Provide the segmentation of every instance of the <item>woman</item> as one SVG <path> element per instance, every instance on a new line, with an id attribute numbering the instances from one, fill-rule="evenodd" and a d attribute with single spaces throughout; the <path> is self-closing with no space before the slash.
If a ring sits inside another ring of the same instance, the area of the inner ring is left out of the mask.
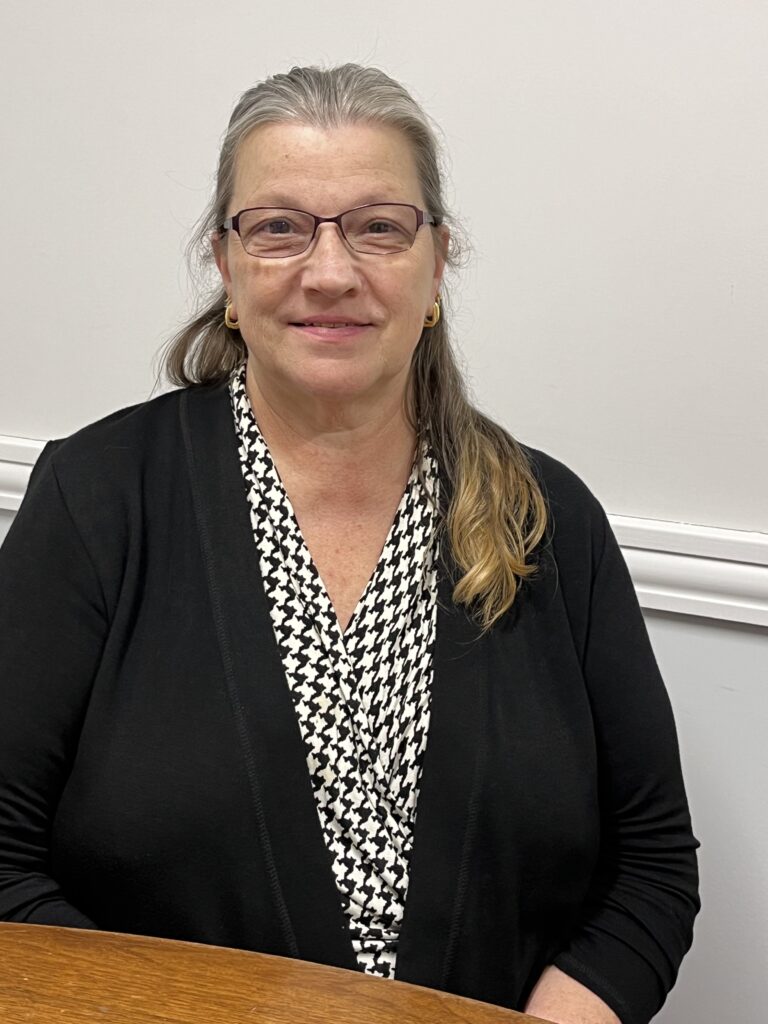
<path id="1" fill-rule="evenodd" d="M 181 388 L 47 446 L 0 556 L 0 623 L 3 708 L 0 729 L 0 916 L 12 920 L 160 935 L 294 956 L 442 988 L 562 1022 L 642 1024 L 659 1009 L 690 943 L 697 900 L 695 854 L 671 713 L 629 578 L 602 509 L 582 483 L 555 459 L 522 447 L 468 403 L 451 353 L 440 294 L 445 263 L 454 259 L 432 131 L 424 114 L 402 87 L 376 70 L 349 65 L 331 70 L 294 69 L 246 92 L 234 112 L 221 154 L 216 194 L 201 229 L 222 278 L 210 302 L 167 351 L 167 375 Z"/>

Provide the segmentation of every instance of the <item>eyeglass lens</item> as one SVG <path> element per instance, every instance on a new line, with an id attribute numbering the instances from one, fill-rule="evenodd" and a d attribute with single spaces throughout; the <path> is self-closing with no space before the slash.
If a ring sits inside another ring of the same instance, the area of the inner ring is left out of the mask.
<path id="1" fill-rule="evenodd" d="M 412 246 L 418 229 L 417 214 L 411 207 L 397 205 L 376 205 L 346 212 L 341 217 L 342 232 L 352 248 L 359 253 L 384 254 L 404 251 Z M 277 258 L 300 254 L 310 246 L 316 223 L 311 215 L 293 210 L 275 208 L 243 211 L 239 220 L 239 232 L 244 248 L 252 255 Z"/>

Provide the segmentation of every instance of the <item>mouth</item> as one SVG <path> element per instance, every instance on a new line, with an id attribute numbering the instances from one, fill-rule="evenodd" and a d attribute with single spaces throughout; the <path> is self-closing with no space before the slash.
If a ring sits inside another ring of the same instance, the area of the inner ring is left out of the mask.
<path id="1" fill-rule="evenodd" d="M 332 342 L 338 342 L 350 339 L 357 339 L 374 325 L 356 320 L 332 320 L 319 318 L 290 323 L 291 327 L 298 330 L 304 335 L 319 341 Z"/>
<path id="2" fill-rule="evenodd" d="M 292 326 L 301 327 L 327 328 L 332 329 L 352 327 L 362 327 L 369 326 L 371 324 L 356 320 L 331 320 L 321 318 L 317 319 L 310 319 L 302 321 L 292 322 Z"/>

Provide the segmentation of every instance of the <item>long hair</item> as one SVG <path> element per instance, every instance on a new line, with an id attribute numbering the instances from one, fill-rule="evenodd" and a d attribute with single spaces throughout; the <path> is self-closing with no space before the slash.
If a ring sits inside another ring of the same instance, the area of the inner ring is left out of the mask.
<path id="1" fill-rule="evenodd" d="M 450 342 L 450 296 L 447 281 L 441 286 L 442 316 L 435 327 L 424 329 L 411 362 L 408 412 L 419 436 L 428 436 L 449 495 L 443 523 L 460 576 L 454 581 L 453 600 L 467 606 L 483 629 L 489 629 L 513 604 L 521 583 L 536 570 L 532 553 L 546 531 L 547 506 L 526 454 L 509 433 L 481 413 L 471 403 Z M 358 123 L 387 125 L 400 131 L 411 145 L 427 208 L 439 224 L 453 225 L 447 256 L 448 267 L 457 268 L 463 256 L 460 235 L 445 205 L 436 132 L 424 112 L 403 86 L 378 69 L 349 64 L 327 69 L 297 67 L 270 78 L 245 92 L 235 107 L 221 149 L 214 197 L 199 221 L 189 247 L 189 256 L 203 273 L 212 264 L 211 236 L 225 219 L 233 191 L 236 160 L 240 145 L 256 127 L 267 124 L 298 123 L 326 129 Z M 181 386 L 224 383 L 247 356 L 239 331 L 226 327 L 222 316 L 227 294 L 220 283 L 205 295 L 198 310 L 170 341 L 163 352 L 163 371 L 169 382 Z"/>

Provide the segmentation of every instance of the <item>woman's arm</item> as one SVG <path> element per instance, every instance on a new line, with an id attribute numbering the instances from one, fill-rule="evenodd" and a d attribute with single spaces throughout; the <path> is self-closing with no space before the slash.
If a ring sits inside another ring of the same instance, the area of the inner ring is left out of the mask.
<path id="1" fill-rule="evenodd" d="M 50 872 L 49 842 L 53 817 L 75 753 L 92 680 L 97 669 L 106 630 L 101 591 L 85 545 L 67 509 L 50 456 L 50 445 L 36 466 L 25 498 L 0 551 L 0 920 L 78 927 L 96 927 L 90 919 L 70 904 Z"/>
<path id="2" fill-rule="evenodd" d="M 599 861 L 579 923 L 552 960 L 553 967 L 590 990 L 625 1024 L 646 1024 L 656 1014 L 674 983 L 681 960 L 691 943 L 693 921 L 699 908 L 696 851 L 698 844 L 692 832 L 672 711 L 653 653 L 628 569 L 603 510 L 594 502 L 592 534 L 592 567 L 589 579 L 571 573 L 567 548 L 575 549 L 584 542 L 568 536 L 567 516 L 561 515 L 559 543 L 564 554 L 560 579 L 567 605 L 576 610 L 573 625 L 582 659 L 582 671 L 592 714 L 597 758 L 601 840 Z M 589 586 L 589 601 L 576 598 Z"/>
<path id="3" fill-rule="evenodd" d="M 554 966 L 550 965 L 544 971 L 535 986 L 525 1007 L 525 1012 L 554 1024 L 623 1024 L 607 1004 L 589 989 Z"/>

